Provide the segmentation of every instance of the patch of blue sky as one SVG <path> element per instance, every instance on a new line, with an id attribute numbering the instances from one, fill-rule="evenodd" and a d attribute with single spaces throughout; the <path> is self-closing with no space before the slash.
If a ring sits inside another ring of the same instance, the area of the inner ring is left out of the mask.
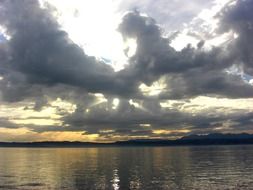
<path id="1" fill-rule="evenodd" d="M 251 83 L 252 79 L 253 81 L 253 76 L 243 73 L 241 76 L 243 80 L 249 83 Z"/>
<path id="2" fill-rule="evenodd" d="M 244 72 L 242 68 L 238 66 L 234 65 L 224 71 L 226 72 L 226 73 L 234 75 L 239 75 L 242 79 L 243 81 L 247 83 L 251 83 L 252 79 L 253 81 L 253 76 L 249 75 L 245 73 Z"/>
<path id="3" fill-rule="evenodd" d="M 3 34 L 0 33 L 0 43 L 6 41 L 6 39 Z"/>

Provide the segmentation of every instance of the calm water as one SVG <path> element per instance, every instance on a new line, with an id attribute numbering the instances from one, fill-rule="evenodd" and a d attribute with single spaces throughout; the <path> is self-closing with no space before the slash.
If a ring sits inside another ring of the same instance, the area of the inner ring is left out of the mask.
<path id="1" fill-rule="evenodd" d="M 107 189 L 121 189 L 125 190 L 132 189 L 148 189 L 152 190 L 167 189 L 177 190 L 190 189 L 253 189 L 253 146 L 219 146 L 197 147 L 131 147 L 99 148 L 0 148 L 0 189 L 21 189 L 28 190 L 65 189 L 69 190 L 74 189 L 96 189 L 100 190 Z"/>

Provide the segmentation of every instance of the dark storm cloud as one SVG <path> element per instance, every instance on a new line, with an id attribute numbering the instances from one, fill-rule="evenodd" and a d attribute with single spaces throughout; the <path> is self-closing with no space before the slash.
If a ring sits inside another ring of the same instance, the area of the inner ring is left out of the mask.
<path id="1" fill-rule="evenodd" d="M 16 124 L 9 121 L 9 118 L 0 117 L 0 128 L 1 128 L 16 129 L 21 127 L 21 126 Z"/>
<path id="2" fill-rule="evenodd" d="M 221 95 L 232 97 L 248 97 L 253 95 L 249 85 L 242 83 L 239 77 L 230 81 L 231 77 L 221 71 L 234 63 L 231 57 L 226 55 L 226 49 L 214 48 L 208 52 L 202 51 L 201 46 L 197 49 L 188 46 L 179 52 L 175 51 L 169 44 L 169 39 L 162 37 L 161 30 L 152 18 L 141 16 L 139 12 L 133 12 L 126 15 L 123 19 L 122 24 L 118 27 L 124 38 L 136 38 L 137 42 L 137 50 L 135 55 L 129 60 L 130 64 L 123 70 L 117 73 L 113 71 L 112 67 L 102 62 L 97 61 L 94 57 L 87 56 L 82 49 L 72 42 L 51 15 L 49 9 L 41 9 L 37 1 L 23 0 L 19 1 L 2 1 L 0 6 L 1 10 L 1 16 L 0 23 L 7 28 L 7 33 L 12 37 L 1 46 L 1 69 L 5 79 L 1 81 L 1 88 L 3 92 L 3 98 L 8 101 L 19 101 L 27 97 L 39 96 L 39 88 L 60 84 L 75 86 L 84 89 L 88 92 L 100 92 L 106 94 L 112 94 L 127 97 L 141 97 L 137 89 L 141 82 L 149 85 L 156 80 L 165 75 L 171 78 L 172 74 L 178 74 L 181 81 L 186 84 L 183 91 L 180 87 L 172 91 L 167 96 L 171 98 L 178 97 L 176 98 L 187 97 L 211 93 Z M 168 79 L 168 86 L 172 85 Z M 215 75 L 216 71 L 218 74 L 218 79 Z M 233 92 L 232 88 L 238 89 Z"/>
<path id="3" fill-rule="evenodd" d="M 239 130 L 237 131 L 243 130 L 247 131 L 248 129 L 249 131 L 253 129 L 253 113 L 250 113 L 246 114 L 242 115 L 244 116 L 238 117 L 233 118 L 234 124 L 230 127 L 234 130 Z"/>
<path id="4" fill-rule="evenodd" d="M 108 130 L 112 130 L 116 134 L 122 133 L 130 135 L 131 130 L 135 134 L 145 131 L 152 130 L 144 125 L 147 124 L 151 124 L 156 129 L 167 128 L 170 124 L 170 128 L 180 128 L 183 122 L 187 122 L 191 120 L 191 115 L 187 114 L 181 113 L 175 110 L 168 111 L 162 110 L 159 104 L 155 101 L 142 102 L 142 107 L 144 108 L 139 108 L 132 105 L 126 100 L 121 100 L 117 108 L 112 109 L 109 102 L 103 103 L 91 109 L 87 112 L 83 106 L 77 108 L 74 113 L 63 116 L 63 126 L 53 127 L 50 126 L 30 127 L 33 131 L 39 132 L 52 131 L 85 131 L 85 134 L 94 134 L 94 133 L 103 135 L 113 133 Z"/>
<path id="5" fill-rule="evenodd" d="M 80 109 L 69 115 L 64 118 L 64 123 L 69 126 L 72 126 L 68 129 L 73 130 L 82 130 L 86 131 L 86 134 L 91 134 L 95 133 L 100 134 L 104 134 L 103 130 L 108 132 L 105 133 L 118 133 L 120 132 L 125 133 L 128 131 L 132 131 L 159 130 L 163 129 L 164 130 L 174 130 L 191 129 L 195 130 L 204 129 L 212 129 L 213 127 L 212 123 L 217 122 L 224 122 L 231 119 L 240 117 L 245 115 L 244 110 L 240 111 L 238 115 L 234 114 L 224 114 L 227 112 L 225 110 L 223 114 L 217 113 L 216 110 L 210 110 L 206 112 L 196 114 L 193 117 L 192 113 L 182 112 L 175 109 L 167 110 L 161 107 L 157 104 L 157 100 L 144 100 L 141 104 L 141 108 L 130 104 L 126 101 L 121 101 L 119 105 L 116 109 L 110 109 L 110 107 L 103 106 L 95 108 L 88 113 L 84 113 L 84 111 Z M 131 135 L 130 133 L 127 135 Z"/>
<path id="6" fill-rule="evenodd" d="M 253 8 L 251 1 L 240 1 L 235 5 L 224 9 L 219 17 L 221 21 L 221 31 L 223 32 L 233 29 L 238 33 L 239 37 L 224 47 L 215 47 L 208 51 L 204 50 L 205 41 L 200 41 L 197 49 L 188 45 L 181 51 L 177 51 L 169 45 L 172 38 L 166 38 L 162 36 L 162 32 L 153 18 L 141 16 L 137 11 L 126 14 L 123 19 L 119 29 L 125 39 L 132 38 L 136 39 L 137 45 L 136 54 L 129 59 L 129 65 L 124 69 L 118 72 L 114 72 L 111 66 L 97 60 L 93 57 L 86 55 L 80 47 L 73 43 L 52 16 L 49 9 L 42 9 L 37 1 L 31 0 L 1 0 L 0 5 L 0 24 L 7 29 L 7 33 L 11 39 L 0 43 L 0 75 L 4 77 L 0 82 L 1 97 L 7 102 L 15 102 L 27 99 L 36 103 L 32 109 L 39 111 L 50 102 L 58 98 L 76 104 L 77 108 L 74 113 L 68 113 L 57 106 L 57 114 L 62 115 L 63 126 L 46 126 L 24 125 L 35 132 L 58 131 L 84 131 L 86 135 L 96 133 L 106 137 L 113 135 L 136 136 L 148 135 L 152 137 L 156 137 L 152 130 L 168 129 L 175 130 L 187 128 L 193 132 L 202 131 L 212 131 L 217 124 L 230 120 L 240 124 L 249 124 L 251 116 L 245 118 L 234 115 L 225 116 L 202 114 L 194 116 L 190 113 L 181 112 L 175 109 L 169 110 L 161 108 L 160 99 L 186 99 L 201 95 L 212 96 L 222 96 L 232 98 L 244 98 L 253 97 L 253 87 L 242 80 L 239 75 L 232 75 L 225 71 L 231 66 L 243 62 L 245 72 L 252 75 L 252 57 L 251 53 L 253 41 L 252 34 L 252 14 L 247 7 Z M 142 83 L 149 85 L 161 77 L 165 77 L 167 87 L 158 97 L 144 98 L 138 90 L 138 86 Z M 108 101 L 96 105 L 97 98 L 93 95 L 94 92 L 99 92 L 104 94 Z M 0 120 L 6 128 L 24 127 L 23 125 L 8 123 Z M 120 98 L 119 105 L 114 110 L 112 107 L 114 98 Z M 132 99 L 140 104 L 140 107 L 130 104 L 128 99 Z M 152 129 L 147 129 L 145 124 L 150 124 Z M 181 135 L 175 132 L 170 135 Z"/>
<path id="7" fill-rule="evenodd" d="M 46 9 L 40 9 L 38 1 L 20 0 L 14 1 L 1 1 L 0 8 L 1 8 L 0 19 L 0 24 L 7 28 L 7 32 L 12 38 L 6 43 L 5 47 L 8 51 L 8 55 L 3 55 L 2 46 L 1 49 L 1 58 L 5 56 L 9 59 L 2 59 L 1 64 L 1 70 L 4 70 L 4 78 L 9 85 L 4 87 L 16 89 L 32 84 L 54 85 L 61 83 L 80 87 L 92 92 L 118 93 L 119 94 L 124 93 L 125 88 L 130 94 L 132 90 L 130 86 L 123 86 L 120 80 L 115 80 L 115 74 L 112 68 L 104 63 L 98 61 L 93 57 L 87 56 L 80 47 L 79 47 L 70 40 L 65 32 L 61 30 L 58 24 Z M 13 80 L 18 77 L 16 74 L 22 76 L 22 83 L 18 87 Z M 12 90 L 6 89 L 6 93 Z M 11 99 L 15 102 L 15 97 Z"/>
<path id="8" fill-rule="evenodd" d="M 230 45 L 231 53 L 236 55 L 238 59 L 238 62 L 242 62 L 243 64 L 245 73 L 247 73 L 251 75 L 253 75 L 253 57 L 252 53 L 253 49 L 253 11 L 252 13 L 253 7 L 253 1 L 251 0 L 239 0 L 235 2 L 237 3 L 230 4 L 225 7 L 217 16 L 220 20 L 220 26 L 219 31 L 222 32 L 227 32 L 231 30 L 237 33 L 238 34 L 238 38 Z"/>
<path id="9" fill-rule="evenodd" d="M 184 98 L 195 97 L 200 95 L 233 98 L 249 98 L 253 97 L 253 89 L 252 85 L 246 83 L 242 80 L 241 76 L 237 75 L 227 74 L 226 72 L 217 70 L 206 70 L 202 68 L 189 71 L 179 74 L 175 74 L 167 77 L 167 82 L 169 86 L 167 90 L 163 92 L 159 95 L 160 99 L 179 99 Z"/>
<path id="10" fill-rule="evenodd" d="M 182 136 L 187 134 L 204 133 L 212 133 L 217 132 L 217 128 L 221 128 L 224 127 L 221 132 L 229 132 L 250 130 L 253 121 L 252 112 L 246 113 L 244 109 L 235 113 L 227 113 L 224 109 L 224 113 L 216 112 L 216 109 L 211 109 L 204 112 L 195 114 L 194 116 L 190 113 L 184 113 L 174 110 L 169 111 L 162 109 L 157 113 L 153 111 L 148 112 L 134 107 L 130 105 L 126 106 L 124 110 L 120 110 L 121 108 L 114 110 L 106 111 L 102 108 L 97 108 L 97 110 L 85 115 L 82 111 L 78 110 L 72 114 L 65 117 L 64 120 L 65 127 L 55 127 L 49 126 L 35 127 L 31 128 L 34 132 L 57 131 L 84 131 L 84 135 L 97 134 L 101 137 L 109 138 L 115 136 L 129 137 L 134 136 L 165 137 Z M 155 130 L 171 130 L 171 133 L 167 134 L 166 133 L 158 134 L 154 133 Z M 187 132 L 183 132 L 179 130 L 190 130 Z M 132 108 L 132 112 L 128 110 Z"/>
<path id="11" fill-rule="evenodd" d="M 203 51 L 202 48 L 205 42 L 201 41 L 200 42 L 197 50 L 189 45 L 181 51 L 179 53 L 169 45 L 169 40 L 162 37 L 160 29 L 156 24 L 154 20 L 148 17 L 141 16 L 139 12 L 133 12 L 125 16 L 122 23 L 119 28 L 125 38 L 134 38 L 137 42 L 137 48 L 136 53 L 130 60 L 130 65 L 125 70 L 121 71 L 122 75 L 129 78 L 137 83 L 140 81 L 148 85 L 162 76 L 167 76 L 168 90 L 160 97 L 169 99 L 180 98 L 187 98 L 200 95 L 217 95 L 226 96 L 232 98 L 249 97 L 253 97 L 253 89 L 251 85 L 247 84 L 238 76 L 233 76 L 223 71 L 233 64 L 237 63 L 234 55 L 232 55 L 227 46 L 223 47 L 215 47 L 209 51 Z"/>

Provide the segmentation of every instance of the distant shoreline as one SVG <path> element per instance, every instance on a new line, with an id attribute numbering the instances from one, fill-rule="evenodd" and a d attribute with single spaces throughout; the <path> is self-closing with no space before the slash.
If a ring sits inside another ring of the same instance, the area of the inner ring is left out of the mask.
<path id="1" fill-rule="evenodd" d="M 157 139 L 139 139 L 124 141 L 120 141 L 109 143 L 84 142 L 74 141 L 76 142 L 66 141 L 61 141 L 63 142 L 55 141 L 33 142 L 0 142 L 0 147 L 57 147 L 68 147 L 72 148 L 77 147 L 124 147 L 129 146 L 133 147 L 154 146 L 192 146 L 225 145 L 248 145 L 253 144 L 253 134 L 219 134 L 197 135 L 192 135 L 180 138 L 175 140 Z"/>
<path id="2" fill-rule="evenodd" d="M 69 145 L 57 145 L 53 144 L 47 145 L 27 145 L 13 144 L 3 145 L 1 142 L 0 144 L 0 148 L 105 148 L 122 147 L 120 148 L 129 147 L 171 147 L 178 147 L 193 146 L 197 146 L 201 147 L 206 146 L 227 146 L 246 145 L 253 145 L 253 143 L 237 143 L 211 144 L 172 144 L 174 145 L 168 144 L 137 144 L 139 145 L 133 144 L 123 144 L 125 145 L 119 144 L 106 144 L 108 143 L 102 144 L 84 145 L 73 145 L 75 144 Z"/>

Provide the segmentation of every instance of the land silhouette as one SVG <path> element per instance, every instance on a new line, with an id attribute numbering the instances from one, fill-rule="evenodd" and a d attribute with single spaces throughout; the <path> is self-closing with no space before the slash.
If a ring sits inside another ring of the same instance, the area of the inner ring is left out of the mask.
<path id="1" fill-rule="evenodd" d="M 201 145 L 230 145 L 249 144 L 253 144 L 253 134 L 242 133 L 240 134 L 231 134 L 211 133 L 213 134 L 201 135 L 193 135 L 185 136 L 181 138 L 175 140 L 161 139 L 136 139 L 124 141 L 119 141 L 108 143 L 91 142 L 69 141 L 54 141 L 32 142 L 0 142 L 0 147 L 91 147 L 104 146 L 102 147 L 109 146 L 181 146 L 192 145 L 196 146 Z"/>

